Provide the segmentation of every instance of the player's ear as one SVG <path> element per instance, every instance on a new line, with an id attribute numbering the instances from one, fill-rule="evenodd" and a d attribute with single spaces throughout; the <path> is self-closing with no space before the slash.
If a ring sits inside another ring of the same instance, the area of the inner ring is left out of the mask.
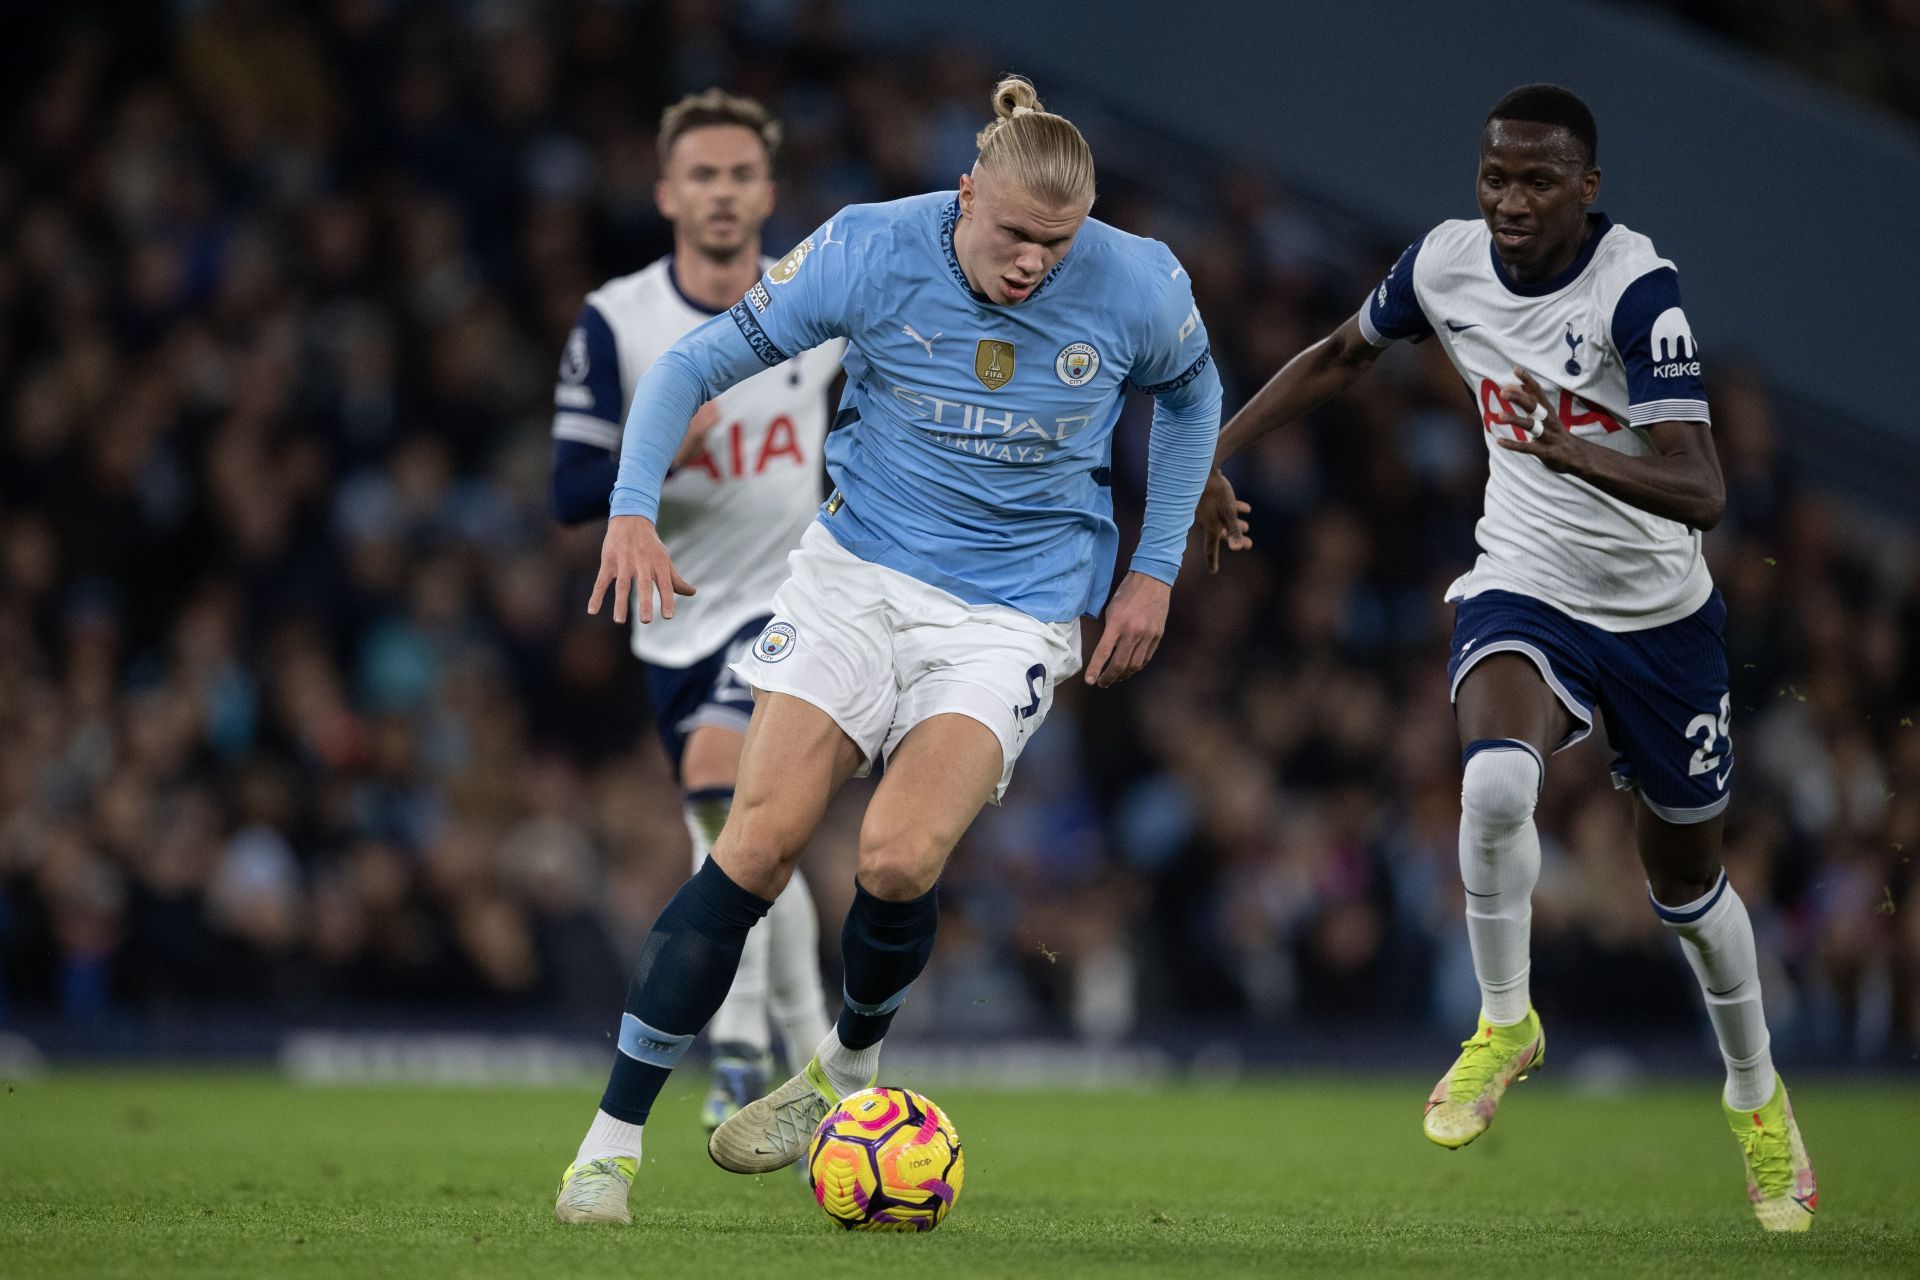
<path id="1" fill-rule="evenodd" d="M 969 216 L 972 211 L 972 206 L 976 196 L 976 188 L 971 174 L 963 173 L 959 177 L 959 203 L 962 216 Z"/>
<path id="2" fill-rule="evenodd" d="M 1581 198 L 1583 206 L 1590 206 L 1597 200 L 1601 181 L 1601 171 L 1596 165 L 1587 169 L 1583 175 L 1581 186 Z"/>
<path id="3" fill-rule="evenodd" d="M 672 189 L 666 178 L 663 177 L 656 181 L 654 192 L 657 210 L 666 221 L 671 222 L 675 219 L 674 204 L 671 193 Z"/>

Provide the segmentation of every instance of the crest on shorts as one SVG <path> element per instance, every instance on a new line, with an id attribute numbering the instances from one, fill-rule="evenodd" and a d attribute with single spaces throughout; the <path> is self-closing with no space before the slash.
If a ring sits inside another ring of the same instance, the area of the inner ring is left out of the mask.
<path id="1" fill-rule="evenodd" d="M 793 279 L 801 265 L 814 248 L 813 240 L 809 237 L 794 248 L 785 256 L 768 269 L 767 278 L 773 284 L 777 285 L 787 283 Z"/>
<path id="2" fill-rule="evenodd" d="M 797 637 L 796 629 L 789 622 L 777 621 L 768 625 L 755 643 L 755 656 L 764 662 L 778 662 L 793 652 Z"/>
<path id="3" fill-rule="evenodd" d="M 997 390 L 1012 379 L 1015 369 L 1015 350 L 1012 343 L 991 339 L 981 339 L 977 344 L 974 370 L 979 381 L 989 390 Z"/>
<path id="4" fill-rule="evenodd" d="M 1090 343 L 1076 342 L 1065 347 L 1056 358 L 1056 376 L 1066 385 L 1077 388 L 1086 385 L 1098 371 L 1100 364 L 1099 353 Z"/>

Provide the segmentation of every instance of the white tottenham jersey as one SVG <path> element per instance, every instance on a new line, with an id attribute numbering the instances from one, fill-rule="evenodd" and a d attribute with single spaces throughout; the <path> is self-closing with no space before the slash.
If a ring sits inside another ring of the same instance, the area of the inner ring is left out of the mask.
<path id="1" fill-rule="evenodd" d="M 822 450 L 828 422 L 827 390 L 839 372 L 843 342 L 835 341 L 802 353 L 723 392 L 712 404 L 718 416 L 705 433 L 705 453 L 671 473 L 663 484 L 657 528 L 678 572 L 699 590 L 676 601 L 674 618 L 632 627 L 632 651 L 645 662 L 664 667 L 689 667 L 724 647 L 740 628 L 768 612 L 773 594 L 786 576 L 786 558 L 815 516 L 822 497 Z M 685 297 L 673 275 L 671 257 L 614 280 L 588 295 L 562 360 L 552 435 L 620 453 L 627 407 L 638 379 L 675 341 L 712 315 Z"/>
<path id="2" fill-rule="evenodd" d="M 1475 531 L 1481 553 L 1472 569 L 1448 588 L 1449 601 L 1500 588 L 1542 600 L 1581 620 L 1614 632 L 1662 626 L 1697 611 L 1713 590 L 1697 531 L 1609 496 L 1583 480 L 1551 472 L 1535 456 L 1496 447 L 1496 433 L 1517 430 L 1492 419 L 1506 407 L 1500 388 L 1517 381 L 1513 369 L 1525 368 L 1556 402 L 1560 420 L 1577 436 L 1633 456 L 1653 453 L 1646 430 L 1662 420 L 1710 422 L 1696 344 L 1680 301 L 1676 272 L 1645 237 L 1593 213 L 1591 233 L 1577 260 L 1560 276 L 1531 286 L 1514 283 L 1497 261 L 1487 225 L 1477 220 L 1446 221 L 1408 248 L 1359 314 L 1360 328 L 1374 345 L 1435 335 L 1474 395 L 1491 464 L 1483 515 Z"/>

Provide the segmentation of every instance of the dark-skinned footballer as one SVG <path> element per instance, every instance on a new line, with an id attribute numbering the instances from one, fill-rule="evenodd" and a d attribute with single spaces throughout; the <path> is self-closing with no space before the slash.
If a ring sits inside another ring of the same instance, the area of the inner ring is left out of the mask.
<path id="1" fill-rule="evenodd" d="M 1724 605 L 1701 554 L 1701 536 L 1722 517 L 1724 494 L 1695 338 L 1682 308 L 1676 272 L 1645 237 L 1592 210 L 1600 188 L 1595 117 L 1579 97 L 1554 85 L 1527 85 L 1505 96 L 1484 121 L 1476 185 L 1481 218 L 1443 222 L 1407 249 L 1357 314 L 1283 367 L 1225 427 L 1198 519 L 1215 570 L 1222 550 L 1250 546 L 1246 513 L 1217 464 L 1351 385 L 1392 342 L 1436 338 L 1469 387 L 1488 448 L 1489 474 L 1476 563 L 1446 593 L 1457 607 L 1448 670 L 1464 763 L 1459 848 L 1471 952 L 1483 999 L 1478 1027 L 1425 1103 L 1424 1132 L 1435 1144 L 1457 1149 L 1487 1130 L 1507 1088 L 1543 1061 L 1546 1039 L 1529 995 L 1530 898 L 1541 865 L 1534 811 L 1547 757 L 1590 734 L 1596 708 L 1604 713 L 1616 787 L 1636 794 L 1636 839 L 1653 911 L 1676 936 L 1700 984 L 1727 1068 L 1722 1110 L 1745 1156 L 1749 1198 L 1764 1230 L 1797 1231 L 1810 1227 L 1817 1202 L 1814 1173 L 1770 1054 L 1751 921 L 1720 862 L 1733 762 Z"/>

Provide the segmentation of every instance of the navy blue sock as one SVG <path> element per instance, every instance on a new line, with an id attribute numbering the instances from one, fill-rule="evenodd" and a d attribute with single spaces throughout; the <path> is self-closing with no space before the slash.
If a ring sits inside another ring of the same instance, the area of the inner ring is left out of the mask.
<path id="1" fill-rule="evenodd" d="M 664 908 L 642 948 L 629 985 L 614 1065 L 599 1109 L 624 1122 L 644 1125 L 656 1096 L 698 1032 L 710 1021 L 730 989 L 748 933 L 773 905 L 734 883 L 710 857 Z"/>
<path id="2" fill-rule="evenodd" d="M 843 1007 L 837 1023 L 840 1041 L 850 1049 L 863 1049 L 881 1041 L 911 985 L 924 968 L 933 949 L 938 920 L 938 884 L 921 896 L 904 902 L 888 902 L 869 893 L 856 881 L 856 894 L 842 930 L 842 954 L 845 977 Z"/>

